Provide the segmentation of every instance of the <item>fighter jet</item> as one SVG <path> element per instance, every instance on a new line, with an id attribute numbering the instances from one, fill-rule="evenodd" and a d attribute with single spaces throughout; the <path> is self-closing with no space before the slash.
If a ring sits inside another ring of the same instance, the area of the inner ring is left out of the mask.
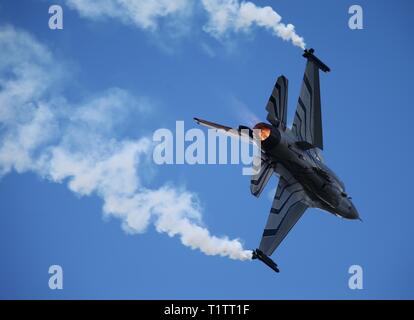
<path id="1" fill-rule="evenodd" d="M 347 219 L 360 219 L 357 210 L 346 192 L 344 184 L 333 171 L 328 168 L 324 161 L 322 154 L 323 144 L 319 71 L 329 72 L 330 68 L 315 56 L 313 48 L 304 51 L 303 55 L 307 61 L 292 127 L 287 127 L 288 79 L 282 75 L 277 79 L 266 107 L 268 123 L 262 122 L 255 125 L 253 129 L 243 126 L 233 128 L 200 119 L 194 118 L 198 124 L 219 130 L 228 135 L 248 136 L 251 142 L 260 141 L 261 152 L 258 170 L 251 178 L 250 190 L 254 196 L 259 197 L 273 173 L 279 176 L 279 180 L 273 202 L 261 240 L 259 248 L 253 251 L 252 259 L 259 259 L 275 271 L 279 272 L 277 265 L 270 257 L 303 214 L 307 208 L 319 208 L 340 217 Z"/>

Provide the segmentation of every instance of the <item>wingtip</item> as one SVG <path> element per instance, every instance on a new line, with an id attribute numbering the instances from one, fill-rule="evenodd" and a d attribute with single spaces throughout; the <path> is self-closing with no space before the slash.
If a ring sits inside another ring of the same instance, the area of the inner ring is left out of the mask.
<path id="1" fill-rule="evenodd" d="M 308 49 L 304 49 L 304 54 L 303 52 L 302 56 L 309 60 L 314 62 L 319 68 L 321 70 L 324 72 L 330 72 L 331 70 L 329 67 L 318 58 L 314 55 L 315 50 L 312 48 Z"/>
<path id="2" fill-rule="evenodd" d="M 269 257 L 259 249 L 257 249 L 252 251 L 252 260 L 257 259 L 261 261 L 278 274 L 280 271 L 277 264 Z"/>

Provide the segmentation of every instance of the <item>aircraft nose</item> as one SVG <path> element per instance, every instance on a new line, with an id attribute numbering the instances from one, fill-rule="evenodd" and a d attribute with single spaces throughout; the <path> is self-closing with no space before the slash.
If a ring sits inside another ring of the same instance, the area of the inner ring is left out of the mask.
<path id="1" fill-rule="evenodd" d="M 359 214 L 356 208 L 352 202 L 353 201 L 348 200 L 347 207 L 347 218 L 350 219 L 360 219 Z"/>
<path id="2" fill-rule="evenodd" d="M 347 219 L 352 219 L 352 220 L 356 219 L 360 219 L 359 214 L 356 208 L 350 199 L 346 197 L 344 197 L 340 203 L 339 207 L 338 208 L 339 214 L 343 217 Z"/>

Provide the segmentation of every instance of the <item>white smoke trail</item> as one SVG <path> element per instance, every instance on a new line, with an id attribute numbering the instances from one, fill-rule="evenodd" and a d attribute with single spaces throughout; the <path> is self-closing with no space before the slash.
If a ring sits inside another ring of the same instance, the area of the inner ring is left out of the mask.
<path id="1" fill-rule="evenodd" d="M 205 29 L 208 32 L 217 37 L 219 37 L 230 31 L 247 31 L 254 25 L 268 29 L 272 31 L 279 37 L 286 41 L 290 41 L 296 46 L 305 49 L 305 43 L 303 38 L 296 34 L 294 25 L 290 24 L 285 24 L 281 22 L 281 16 L 269 6 L 263 7 L 257 7 L 254 3 L 235 0 L 202 0 L 205 9 L 209 14 L 209 21 Z"/>
<path id="2" fill-rule="evenodd" d="M 157 231 L 179 237 L 184 245 L 199 250 L 208 255 L 219 255 L 241 260 L 251 259 L 251 251 L 245 250 L 239 240 L 213 236 L 203 225 L 201 212 L 196 195 L 187 190 L 176 188 L 170 185 L 164 185 L 157 189 L 149 189 L 143 185 L 140 176 L 146 165 L 145 159 L 151 156 L 151 144 L 149 139 L 145 137 L 133 140 L 120 138 L 118 134 L 130 118 L 130 112 L 144 112 L 148 108 L 146 100 L 141 100 L 118 88 L 113 88 L 82 103 L 71 103 L 56 91 L 63 85 L 62 78 L 65 70 L 54 58 L 48 49 L 27 33 L 8 27 L 0 27 L 0 177 L 14 170 L 19 173 L 31 171 L 53 182 L 66 183 L 71 191 L 81 195 L 98 194 L 103 200 L 103 212 L 107 215 L 118 217 L 122 222 L 123 229 L 129 233 L 143 233 L 152 221 Z"/>
<path id="3" fill-rule="evenodd" d="M 248 31 L 254 26 L 262 27 L 270 30 L 277 36 L 287 41 L 291 41 L 294 45 L 304 49 L 305 45 L 304 39 L 296 33 L 294 25 L 281 23 L 282 17 L 274 10 L 270 6 L 260 7 L 249 1 L 229 0 L 202 0 L 201 5 L 208 18 L 208 22 L 204 30 L 215 37 L 219 38 L 230 32 Z M 119 20 L 126 24 L 131 24 L 143 29 L 156 29 L 161 18 L 168 17 L 177 21 L 180 19 L 186 19 L 193 11 L 194 0 L 76 0 L 66 0 L 68 5 L 79 12 L 81 16 L 93 19 L 106 18 L 111 18 Z"/>

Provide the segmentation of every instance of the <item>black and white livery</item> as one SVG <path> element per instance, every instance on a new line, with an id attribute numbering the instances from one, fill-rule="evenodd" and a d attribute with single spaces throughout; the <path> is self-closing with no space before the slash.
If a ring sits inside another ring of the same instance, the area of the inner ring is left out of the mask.
<path id="1" fill-rule="evenodd" d="M 247 134 L 252 140 L 261 141 L 261 154 L 260 165 L 251 179 L 251 192 L 254 196 L 258 197 L 274 172 L 279 176 L 279 181 L 270 212 L 264 229 L 259 248 L 253 251 L 253 259 L 259 259 L 275 271 L 279 272 L 277 266 L 269 257 L 277 248 L 308 207 L 319 208 L 346 219 L 360 219 L 357 211 L 346 191 L 343 183 L 325 164 L 321 153 L 323 146 L 319 70 L 330 72 L 329 68 L 314 55 L 314 49 L 304 50 L 303 55 L 307 60 L 304 76 L 293 122 L 290 129 L 287 124 L 288 79 L 282 75 L 277 79 L 266 107 L 268 123 L 259 123 L 254 126 L 253 130 L 241 125 L 238 129 L 224 126 L 196 118 L 196 122 L 202 125 L 222 131 L 227 134 L 242 136 L 248 129 Z"/>

